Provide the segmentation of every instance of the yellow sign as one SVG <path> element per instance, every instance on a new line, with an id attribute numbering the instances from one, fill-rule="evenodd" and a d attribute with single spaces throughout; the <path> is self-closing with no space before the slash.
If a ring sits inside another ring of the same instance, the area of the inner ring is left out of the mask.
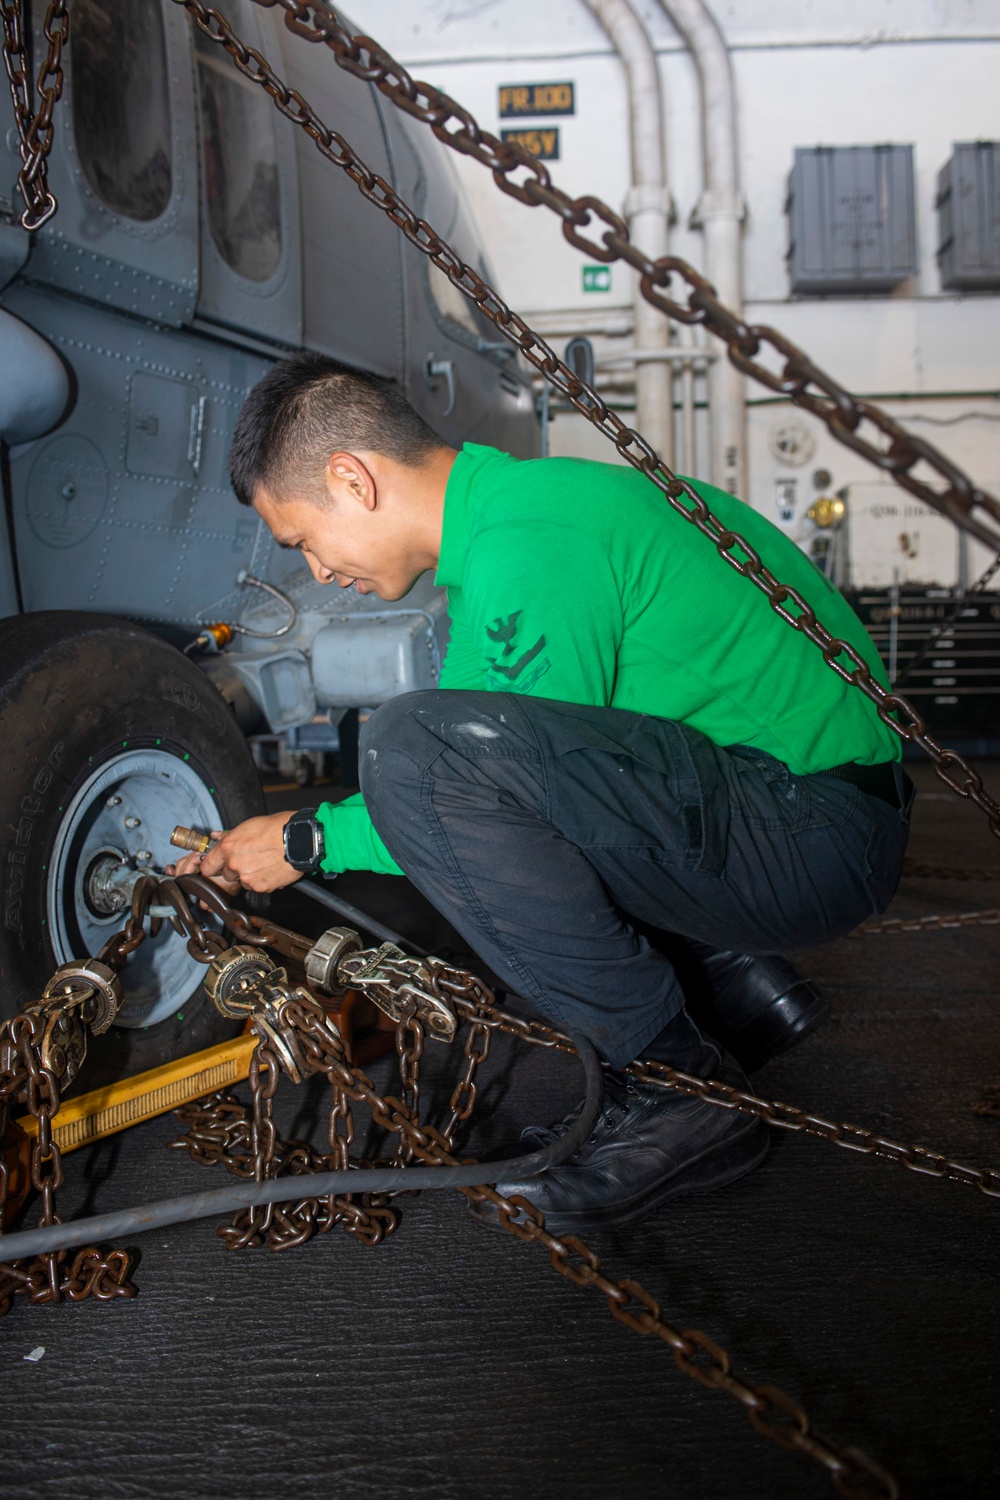
<path id="1" fill-rule="evenodd" d="M 574 83 L 570 82 L 556 82 L 503 86 L 499 87 L 499 114 L 501 118 L 547 115 L 570 115 L 575 113 Z"/>
<path id="2" fill-rule="evenodd" d="M 537 127 L 522 129 L 501 129 L 501 139 L 505 142 L 516 142 L 537 158 L 543 160 L 559 160 L 559 127 Z"/>

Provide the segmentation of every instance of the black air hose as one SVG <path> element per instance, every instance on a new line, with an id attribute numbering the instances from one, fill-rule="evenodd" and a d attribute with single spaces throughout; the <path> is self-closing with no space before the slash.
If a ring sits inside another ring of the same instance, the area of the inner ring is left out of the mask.
<path id="1" fill-rule="evenodd" d="M 546 1148 L 514 1158 L 462 1166 L 367 1168 L 296 1174 L 256 1183 L 239 1182 L 217 1189 L 149 1203 L 66 1223 L 0 1235 L 0 1260 L 4 1261 L 117 1239 L 121 1236 L 274 1202 L 345 1193 L 420 1191 L 479 1186 L 511 1178 L 521 1180 L 538 1175 L 569 1158 L 590 1134 L 603 1105 L 603 1083 L 599 1058 L 590 1041 L 570 1033 L 585 1073 L 585 1100 L 580 1116 L 566 1133 Z"/>

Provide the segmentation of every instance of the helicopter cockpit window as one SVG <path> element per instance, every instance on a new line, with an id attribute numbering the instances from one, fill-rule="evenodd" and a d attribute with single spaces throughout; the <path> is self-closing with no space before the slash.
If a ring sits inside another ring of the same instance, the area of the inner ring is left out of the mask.
<path id="1" fill-rule="evenodd" d="M 158 218 L 168 206 L 172 188 L 170 101 L 164 32 L 159 6 L 148 4 L 107 5 L 106 0 L 77 0 L 72 9 L 71 48 L 74 134 L 81 167 L 91 188 L 106 207 L 132 220 L 149 221 Z"/>
<path id="2" fill-rule="evenodd" d="M 429 268 L 431 293 L 439 312 L 452 322 L 457 324 L 467 332 L 478 338 L 482 338 L 482 330 L 477 322 L 473 305 L 442 271 L 429 262 Z"/>
<path id="3" fill-rule="evenodd" d="M 265 282 L 276 272 L 281 258 L 282 244 L 277 154 L 273 126 L 273 105 L 259 88 L 237 72 L 227 55 L 195 27 L 207 214 L 212 239 L 221 256 L 235 272 L 253 282 Z M 213 0 L 213 5 L 238 27 L 238 17 L 229 14 L 235 7 Z"/>

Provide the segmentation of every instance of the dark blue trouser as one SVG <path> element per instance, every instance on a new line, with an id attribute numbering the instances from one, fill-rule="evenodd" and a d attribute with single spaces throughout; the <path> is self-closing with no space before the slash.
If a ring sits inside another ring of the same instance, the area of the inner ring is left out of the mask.
<path id="1" fill-rule="evenodd" d="M 849 783 L 822 775 L 794 776 L 774 757 L 745 747 L 721 749 L 688 725 L 624 711 L 490 692 L 435 690 L 393 698 L 368 719 L 361 742 L 360 783 L 373 822 L 400 867 L 503 981 L 559 1024 L 581 1032 L 617 1067 L 634 1059 L 684 1003 L 670 961 L 638 932 L 630 918 L 720 948 L 763 954 L 818 944 L 845 934 L 889 903 L 898 881 L 909 826 L 900 811 Z"/>

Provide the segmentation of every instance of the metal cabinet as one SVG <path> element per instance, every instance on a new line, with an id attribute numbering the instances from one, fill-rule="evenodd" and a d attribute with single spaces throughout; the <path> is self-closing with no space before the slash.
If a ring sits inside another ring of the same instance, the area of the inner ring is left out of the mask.
<path id="1" fill-rule="evenodd" d="M 988 592 L 957 597 L 940 590 L 913 589 L 901 589 L 896 601 L 888 591 L 864 590 L 846 595 L 866 627 L 888 668 L 894 663 L 900 689 L 926 719 L 934 734 L 953 736 L 1000 737 L 1000 594 Z"/>
<path id="2" fill-rule="evenodd" d="M 913 153 L 910 145 L 796 148 L 786 207 L 790 229 L 789 265 L 792 291 L 798 294 L 887 292 L 916 272 Z"/>
<path id="3" fill-rule="evenodd" d="M 951 157 L 939 173 L 936 205 L 938 209 L 940 241 L 938 252 L 942 286 L 949 291 L 1000 290 L 1000 142 L 956 143 Z"/>

